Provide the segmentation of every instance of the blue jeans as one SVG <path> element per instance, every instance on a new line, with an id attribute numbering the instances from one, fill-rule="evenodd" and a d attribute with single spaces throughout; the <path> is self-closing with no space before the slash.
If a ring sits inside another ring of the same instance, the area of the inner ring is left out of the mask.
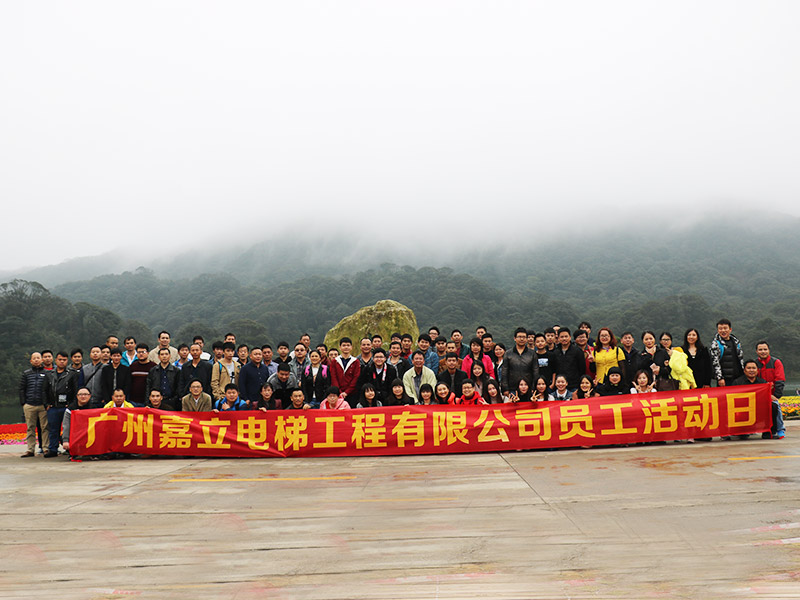
<path id="1" fill-rule="evenodd" d="M 773 423 L 771 432 L 773 436 L 781 434 L 785 434 L 785 429 L 782 412 L 779 400 L 773 398 L 772 403 L 772 411 Z"/>
<path id="2" fill-rule="evenodd" d="M 63 418 L 67 407 L 60 408 L 58 407 L 52 407 L 47 410 L 47 415 L 49 438 L 49 452 L 53 453 L 57 453 L 61 434 L 61 429 Z"/>

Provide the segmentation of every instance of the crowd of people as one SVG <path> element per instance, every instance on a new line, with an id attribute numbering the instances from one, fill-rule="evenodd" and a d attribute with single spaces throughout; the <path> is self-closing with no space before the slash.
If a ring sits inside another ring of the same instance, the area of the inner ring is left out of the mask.
<path id="1" fill-rule="evenodd" d="M 380 335 L 367 335 L 358 341 L 356 354 L 353 339 L 342 337 L 335 348 L 322 343 L 312 346 L 309 334 L 303 334 L 292 348 L 285 342 L 255 346 L 237 343 L 233 332 L 212 344 L 208 354 L 203 337 L 197 335 L 190 344 L 172 346 L 169 331 L 160 332 L 155 348 L 126 336 L 120 348 L 118 336 L 110 335 L 104 344 L 91 347 L 86 361 L 83 350 L 33 352 L 19 384 L 19 396 L 27 427 L 25 458 L 35 456 L 37 437 L 44 456 L 50 458 L 69 451 L 70 414 L 77 409 L 139 406 L 172 411 L 200 412 L 238 410 L 336 410 L 418 404 L 480 405 L 513 402 L 566 401 L 593 397 L 769 382 L 772 394 L 773 427 L 761 435 L 781 439 L 785 433 L 779 401 L 785 384 L 784 364 L 772 355 L 767 340 L 756 343 L 754 358 L 747 358 L 729 320 L 721 319 L 711 343 L 704 345 L 696 328 L 687 329 L 679 346 L 669 332 L 644 331 L 639 337 L 643 347 L 637 349 L 634 334 L 626 330 L 618 339 L 608 326 L 600 328 L 593 339 L 591 325 L 584 321 L 573 331 L 566 327 L 553 326 L 537 332 L 518 327 L 509 346 L 499 342 L 481 325 L 466 344 L 461 330 L 455 329 L 446 338 L 435 325 L 415 339 L 408 333 L 393 333 L 387 343 Z"/>

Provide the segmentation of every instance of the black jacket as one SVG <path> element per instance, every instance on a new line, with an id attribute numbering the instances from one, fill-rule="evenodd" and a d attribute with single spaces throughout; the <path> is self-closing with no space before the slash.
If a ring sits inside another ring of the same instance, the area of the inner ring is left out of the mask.
<path id="1" fill-rule="evenodd" d="M 387 354 L 387 363 L 385 364 L 392 366 L 396 370 L 397 374 L 397 378 L 402 379 L 404 375 L 411 367 L 409 360 L 401 358 L 399 362 L 395 365 L 389 363 L 389 357 Z"/>
<path id="2" fill-rule="evenodd" d="M 697 350 L 695 357 L 690 355 L 688 348 L 684 347 L 684 351 L 687 357 L 688 365 L 692 371 L 698 388 L 707 387 L 711 386 L 712 372 L 711 358 L 707 347 Z"/>
<path id="3" fill-rule="evenodd" d="M 149 371 L 146 382 L 146 397 L 149 401 L 150 392 L 154 389 L 160 390 L 162 393 L 163 400 L 174 406 L 178 405 L 177 400 L 179 397 L 179 382 L 180 370 L 170 362 L 164 371 L 166 371 L 166 376 L 169 387 L 169 395 L 162 385 L 162 366 L 158 364 Z"/>
<path id="4" fill-rule="evenodd" d="M 462 394 L 462 385 L 464 380 L 468 379 L 468 375 L 463 370 L 457 369 L 452 377 L 447 370 L 440 372 L 437 376 L 437 381 L 441 383 L 445 383 L 455 395 L 456 397 L 460 397 Z"/>
<path id="5" fill-rule="evenodd" d="M 658 348 L 653 357 L 653 363 L 660 367 L 658 378 L 669 378 L 671 371 L 668 365 L 666 364 L 669 360 L 670 356 L 666 349 L 662 348 Z"/>
<path id="6" fill-rule="evenodd" d="M 638 360 L 639 351 L 634 347 L 632 347 L 630 352 L 628 352 L 621 346 L 617 346 L 622 350 L 625 357 L 624 362 L 624 367 L 623 371 L 625 375 L 624 380 L 629 387 L 632 386 L 635 375 L 639 368 L 638 365 Z"/>
<path id="7" fill-rule="evenodd" d="M 174 406 L 172 402 L 165 399 L 162 399 L 161 405 L 157 410 L 171 411 L 175 410 Z M 145 404 L 145 408 L 153 408 L 148 398 L 147 402 Z"/>
<path id="8" fill-rule="evenodd" d="M 101 383 L 102 400 L 103 404 L 107 403 L 111 400 L 114 389 L 119 388 L 125 391 L 126 401 L 130 395 L 131 376 L 129 367 L 121 364 L 117 367 L 116 380 L 116 386 L 114 383 L 114 370 L 113 365 L 109 363 L 103 367 L 99 375 Z"/>
<path id="9" fill-rule="evenodd" d="M 44 389 L 47 371 L 42 367 L 32 367 L 23 371 L 19 385 L 19 397 L 21 405 L 27 404 L 34 405 L 45 405 Z"/>
<path id="10" fill-rule="evenodd" d="M 179 385 L 179 395 L 182 397 L 189 393 L 189 385 L 193 380 L 197 380 L 201 382 L 203 387 L 203 392 L 212 395 L 211 384 L 212 368 L 211 364 L 204 360 L 201 360 L 196 367 L 189 361 L 183 365 L 180 372 Z"/>
<path id="11" fill-rule="evenodd" d="M 549 388 L 552 384 L 552 377 L 555 372 L 555 352 L 550 350 L 545 350 L 545 352 L 539 355 L 538 351 L 534 351 L 538 366 L 539 372 L 538 376 L 544 377 Z M 531 381 L 531 386 L 535 387 L 535 381 Z"/>
<path id="12" fill-rule="evenodd" d="M 330 368 L 326 365 L 320 364 L 316 378 L 314 377 L 311 365 L 309 364 L 303 370 L 301 374 L 300 385 L 305 397 L 305 401 L 310 404 L 315 397 L 316 403 L 321 403 L 325 398 L 326 389 L 331 385 Z"/>
<path id="13" fill-rule="evenodd" d="M 655 358 L 658 354 L 658 348 L 653 356 L 644 348 L 637 356 L 635 369 L 634 374 L 639 370 L 649 370 L 652 375 L 651 365 L 655 362 Z"/>
<path id="14" fill-rule="evenodd" d="M 391 395 L 391 385 L 394 380 L 403 377 L 397 371 L 394 366 L 385 363 L 380 378 L 377 374 L 377 370 L 373 362 L 361 370 L 357 384 L 356 391 L 361 398 L 360 394 L 363 384 L 370 383 L 375 387 L 376 395 L 376 399 L 384 405 Z"/>
<path id="15" fill-rule="evenodd" d="M 561 345 L 557 345 L 554 351 L 555 357 L 555 369 L 556 375 L 564 375 L 567 380 L 569 389 L 574 389 L 578 387 L 580 378 L 586 371 L 586 360 L 583 352 L 573 341 L 565 352 L 563 351 Z"/>
<path id="16" fill-rule="evenodd" d="M 44 384 L 44 397 L 46 406 L 52 406 L 60 408 L 67 408 L 77 397 L 77 390 L 78 372 L 70 368 L 59 374 L 55 368 L 47 373 Z"/>
<path id="17" fill-rule="evenodd" d="M 624 395 L 630 394 L 630 388 L 624 380 L 624 377 L 617 386 L 614 385 L 609 382 L 604 383 L 597 386 L 596 391 L 600 396 Z"/>
<path id="18" fill-rule="evenodd" d="M 504 391 L 516 390 L 520 380 L 524 377 L 528 378 L 529 384 L 533 387 L 539 374 L 538 359 L 534 351 L 526 346 L 521 354 L 517 352 L 516 345 L 507 351 L 504 358 L 502 387 Z"/>

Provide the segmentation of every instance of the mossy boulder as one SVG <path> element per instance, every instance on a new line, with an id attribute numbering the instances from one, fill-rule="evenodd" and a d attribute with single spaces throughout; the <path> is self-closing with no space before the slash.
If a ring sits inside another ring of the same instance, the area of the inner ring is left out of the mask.
<path id="1" fill-rule="evenodd" d="M 384 348 L 388 350 L 390 335 L 395 332 L 410 333 L 415 341 L 419 334 L 419 330 L 416 318 L 412 310 L 400 303 L 392 300 L 381 300 L 374 305 L 362 308 L 353 314 L 343 319 L 328 332 L 325 337 L 325 344 L 329 347 L 338 347 L 339 340 L 343 337 L 352 338 L 354 347 L 353 353 L 358 355 L 360 339 L 365 336 L 380 334 L 384 340 Z"/>

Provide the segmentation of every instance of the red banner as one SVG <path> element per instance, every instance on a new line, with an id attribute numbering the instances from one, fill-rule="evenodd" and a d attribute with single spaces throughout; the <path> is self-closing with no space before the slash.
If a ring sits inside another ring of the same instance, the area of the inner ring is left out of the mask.
<path id="1" fill-rule="evenodd" d="M 414 406 L 356 410 L 252 411 L 209 413 L 173 412 L 140 408 L 82 410 L 71 413 L 70 453 L 79 456 L 114 452 L 187 456 L 259 457 L 384 455 L 491 451 L 624 444 L 758 433 L 769 430 L 772 423 L 769 385 L 757 385 L 593 398 L 588 400 L 473 406 Z"/>

